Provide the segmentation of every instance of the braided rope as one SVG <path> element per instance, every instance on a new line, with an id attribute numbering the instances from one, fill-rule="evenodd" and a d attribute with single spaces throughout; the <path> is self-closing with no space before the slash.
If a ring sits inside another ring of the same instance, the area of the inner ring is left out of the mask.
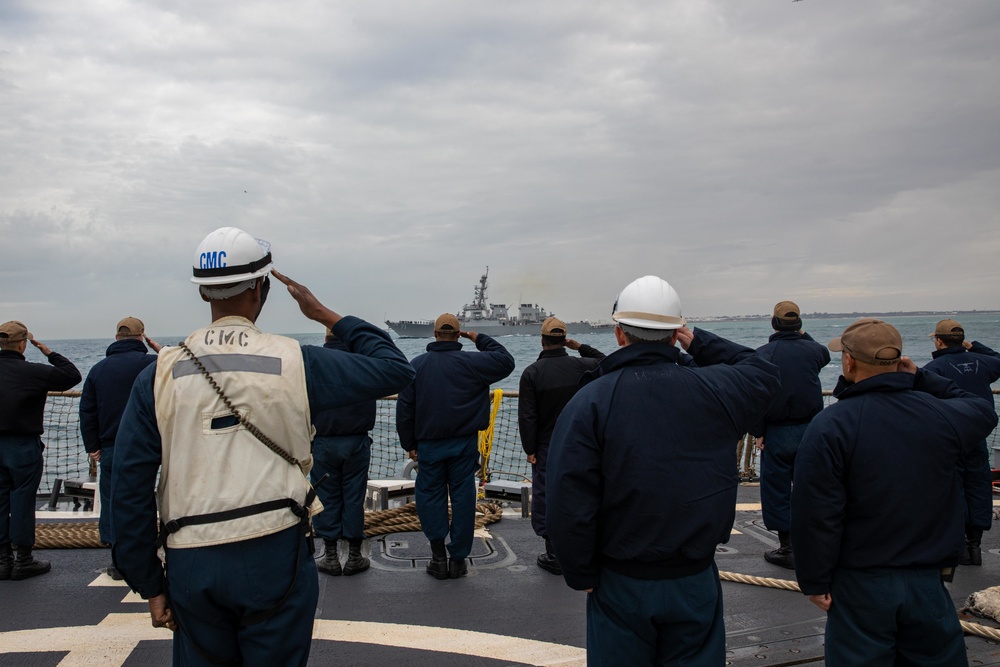
<path id="1" fill-rule="evenodd" d="M 97 521 L 86 521 L 84 522 L 45 522 L 37 523 L 35 527 L 35 549 L 85 548 L 108 548 L 100 541 Z"/>
<path id="2" fill-rule="evenodd" d="M 719 571 L 720 580 L 751 585 L 781 589 L 790 591 L 801 592 L 799 586 L 795 581 L 762 577 L 747 575 L 725 571 Z"/>
<path id="3" fill-rule="evenodd" d="M 738 583 L 801 592 L 797 582 L 789 580 L 760 577 L 725 571 L 719 571 L 720 580 Z M 996 628 L 977 623 L 970 622 L 960 619 L 960 624 L 965 634 L 973 635 L 1000 642 L 1000 628 Z"/>
<path id="4" fill-rule="evenodd" d="M 99 539 L 98 523 L 94 521 L 52 522 L 47 521 L 36 524 L 35 531 L 36 536 L 35 549 L 90 548 L 108 548 Z M 398 532 L 421 532 L 421 525 L 416 513 L 416 503 L 411 503 L 392 509 L 365 513 L 364 529 L 367 536 L 383 535 Z M 495 502 L 481 502 L 476 505 L 475 525 L 477 529 L 501 520 L 503 512 L 502 504 Z"/>
<path id="5" fill-rule="evenodd" d="M 416 503 L 411 503 L 392 509 L 365 513 L 364 533 L 368 536 L 382 535 L 398 532 L 420 532 L 422 528 L 416 512 Z M 476 515 L 475 524 L 476 528 L 481 528 L 489 524 L 499 521 L 502 517 L 503 507 L 497 502 L 479 502 L 476 506 Z M 449 506 L 449 518 L 451 513 Z"/>

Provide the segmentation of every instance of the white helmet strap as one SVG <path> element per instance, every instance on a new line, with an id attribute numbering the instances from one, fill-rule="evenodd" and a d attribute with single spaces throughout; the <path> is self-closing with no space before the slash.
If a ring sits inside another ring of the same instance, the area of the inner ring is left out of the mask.
<path id="1" fill-rule="evenodd" d="M 212 300 L 225 300 L 230 298 L 250 289 L 253 289 L 256 285 L 257 279 L 252 279 L 243 281 L 230 286 L 217 288 L 204 285 L 200 286 L 200 292 L 206 297 Z"/>

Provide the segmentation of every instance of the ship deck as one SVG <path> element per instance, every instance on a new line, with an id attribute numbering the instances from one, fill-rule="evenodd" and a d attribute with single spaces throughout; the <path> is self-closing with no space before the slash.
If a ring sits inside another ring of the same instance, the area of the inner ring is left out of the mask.
<path id="1" fill-rule="evenodd" d="M 537 568 L 534 561 L 542 546 L 514 502 L 500 521 L 478 531 L 468 578 L 438 581 L 423 572 L 430 548 L 420 532 L 397 533 L 368 540 L 372 553 L 372 571 L 351 577 L 320 576 L 320 593 L 310 664 L 440 666 L 585 665 L 585 594 L 570 590 L 561 579 Z M 146 603 L 103 573 L 111 555 L 104 549 L 38 550 L 39 557 L 52 562 L 52 573 L 32 579 L 0 582 L 0 665 L 170 665 L 171 632 L 150 627 Z M 822 665 L 825 615 L 798 592 L 723 581 L 729 665 Z M 777 537 L 762 527 L 757 486 L 740 486 L 737 517 L 731 541 L 718 549 L 717 563 L 722 571 L 769 578 L 794 580 L 793 573 L 764 562 L 762 552 L 777 546 Z M 987 532 L 983 541 L 983 567 L 960 567 L 949 589 L 957 608 L 961 608 L 970 593 L 998 584 L 1000 569 L 1000 531 Z M 995 641 L 969 636 L 965 638 L 971 665 L 1000 665 L 1000 645 Z M 995 628 L 998 623 L 962 616 Z M 39 521 L 51 520 L 51 514 L 39 511 Z"/>

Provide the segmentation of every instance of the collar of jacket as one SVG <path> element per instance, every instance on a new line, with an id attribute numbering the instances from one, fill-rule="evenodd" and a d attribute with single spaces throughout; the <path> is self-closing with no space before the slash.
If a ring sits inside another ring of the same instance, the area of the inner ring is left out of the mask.
<path id="1" fill-rule="evenodd" d="M 0 350 L 0 358 L 8 357 L 9 358 L 13 358 L 21 360 L 25 360 L 25 356 L 13 350 Z"/>
<path id="2" fill-rule="evenodd" d="M 771 334 L 768 340 L 772 342 L 776 340 L 813 340 L 809 334 L 805 332 L 788 332 L 781 331 Z"/>
<path id="3" fill-rule="evenodd" d="M 944 355 L 955 354 L 960 354 L 968 351 L 962 346 L 953 346 L 937 350 L 932 351 L 932 358 L 936 359 Z"/>
<path id="4" fill-rule="evenodd" d="M 568 356 L 568 352 L 567 352 L 565 347 L 560 347 L 552 349 L 544 350 L 539 354 L 538 359 L 548 358 L 563 357 Z"/>
<path id="5" fill-rule="evenodd" d="M 106 357 L 115 354 L 130 352 L 139 352 L 145 355 L 148 351 L 146 345 L 140 339 L 132 338 L 119 340 L 112 343 L 106 350 Z"/>
<path id="6" fill-rule="evenodd" d="M 877 375 L 855 383 L 849 382 L 841 375 L 835 388 L 833 394 L 839 401 L 854 396 L 872 392 L 886 392 L 912 390 L 914 386 L 916 375 L 906 372 L 892 372 Z"/>
<path id="7" fill-rule="evenodd" d="M 463 347 L 460 341 L 435 341 L 430 343 L 426 347 L 426 352 L 432 352 L 461 351 Z"/>
<path id="8" fill-rule="evenodd" d="M 649 365 L 665 363 L 677 363 L 680 357 L 680 351 L 676 346 L 663 343 L 638 342 L 623 347 L 606 356 L 595 369 L 584 374 L 580 382 L 580 387 L 600 377 L 625 367 Z"/>

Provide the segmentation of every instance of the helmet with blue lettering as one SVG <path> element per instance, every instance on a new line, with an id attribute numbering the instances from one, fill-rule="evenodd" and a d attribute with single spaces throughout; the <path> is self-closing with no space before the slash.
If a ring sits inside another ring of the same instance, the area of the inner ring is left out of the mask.
<path id="1" fill-rule="evenodd" d="M 612 318 L 622 329 L 644 339 L 655 339 L 667 337 L 675 330 L 685 326 L 686 322 L 681 313 L 681 303 L 678 295 L 669 283 L 656 276 L 644 276 L 633 281 L 622 290 L 614 304 Z"/>
<path id="2" fill-rule="evenodd" d="M 224 285 L 249 281 L 267 275 L 273 266 L 269 243 L 255 238 L 246 232 L 234 227 L 223 227 L 208 234 L 199 245 L 194 258 L 192 283 L 207 286 Z"/>

